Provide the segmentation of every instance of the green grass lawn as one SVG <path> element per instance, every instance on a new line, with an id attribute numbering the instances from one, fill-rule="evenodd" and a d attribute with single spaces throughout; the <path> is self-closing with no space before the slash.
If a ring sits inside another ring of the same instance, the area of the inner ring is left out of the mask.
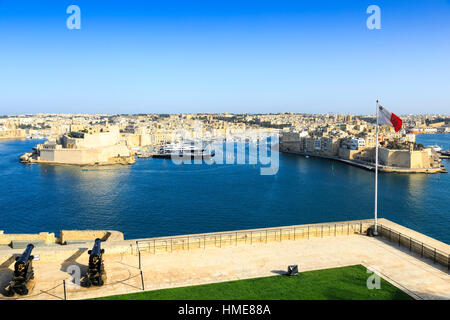
<path id="1" fill-rule="evenodd" d="M 101 300 L 230 300 L 261 300 L 322 300 L 351 299 L 386 300 L 411 299 L 413 298 L 381 278 L 381 288 L 369 290 L 365 284 L 370 275 L 362 265 L 355 265 L 346 267 L 304 272 L 292 277 L 282 275 L 202 285 L 167 289 L 99 298 Z"/>

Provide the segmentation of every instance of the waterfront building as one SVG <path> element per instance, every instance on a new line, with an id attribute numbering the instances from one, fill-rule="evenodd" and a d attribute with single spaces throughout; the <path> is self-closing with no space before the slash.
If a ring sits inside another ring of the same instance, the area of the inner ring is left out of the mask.
<path id="1" fill-rule="evenodd" d="M 52 141 L 46 141 L 45 143 L 37 145 L 33 153 L 27 153 L 21 157 L 21 161 L 28 162 L 82 165 L 124 163 L 134 163 L 134 159 L 125 141 L 121 137 L 120 132 L 118 127 L 112 126 L 113 127 L 104 128 L 99 132 L 94 132 L 97 130 L 83 130 L 83 132 L 70 132 L 59 137 Z"/>

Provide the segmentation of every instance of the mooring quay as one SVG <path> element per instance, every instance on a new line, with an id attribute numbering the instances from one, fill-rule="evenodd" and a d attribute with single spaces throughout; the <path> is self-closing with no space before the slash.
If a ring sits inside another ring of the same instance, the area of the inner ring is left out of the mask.
<path id="1" fill-rule="evenodd" d="M 64 231 L 59 239 L 48 233 L 36 235 L 10 235 L 0 233 L 0 284 L 3 289 L 10 280 L 13 272 L 15 258 L 24 251 L 20 244 L 29 241 L 36 243 L 33 253 L 40 259 L 33 262 L 35 276 L 32 287 L 27 295 L 10 298 L 1 295 L 0 299 L 82 299 L 151 290 L 227 281 L 275 275 L 280 270 L 285 270 L 288 265 L 297 264 L 300 272 L 359 264 L 379 271 L 382 277 L 416 299 L 450 299 L 450 246 L 444 243 L 385 219 L 379 219 L 379 237 L 367 237 L 367 229 L 373 225 L 373 220 L 361 220 L 223 232 L 128 240 L 124 240 L 119 231 Z M 86 288 L 74 283 L 78 273 L 85 274 L 88 268 L 88 250 L 92 248 L 95 238 L 102 238 L 105 279 L 104 286 Z M 13 240 L 15 248 L 11 248 Z"/>

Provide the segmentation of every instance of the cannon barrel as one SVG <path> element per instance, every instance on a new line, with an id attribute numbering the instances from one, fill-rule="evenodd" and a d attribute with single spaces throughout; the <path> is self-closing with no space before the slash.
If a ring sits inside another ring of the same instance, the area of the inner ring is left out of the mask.
<path id="1" fill-rule="evenodd" d="M 98 238 L 96 239 L 95 240 L 94 246 L 91 251 L 90 249 L 88 253 L 92 258 L 92 256 L 96 256 L 100 257 L 101 255 L 104 251 L 105 250 L 101 249 L 101 240 Z"/>
<path id="2" fill-rule="evenodd" d="M 16 261 L 19 262 L 27 263 L 29 260 L 33 258 L 31 255 L 32 249 L 33 251 L 34 245 L 32 244 L 28 244 L 27 247 L 20 257 L 16 258 Z"/>
<path id="3" fill-rule="evenodd" d="M 32 264 L 32 260 L 35 258 L 31 254 L 34 247 L 34 244 L 28 244 L 25 250 L 16 260 L 14 267 L 14 271 L 12 280 L 8 286 L 5 290 L 7 296 L 12 296 L 16 293 L 20 295 L 24 295 L 28 294 L 28 284 L 30 280 L 34 278 L 34 272 Z"/>
<path id="4" fill-rule="evenodd" d="M 83 283 L 84 286 L 89 287 L 92 285 L 100 286 L 103 285 L 104 279 L 103 280 L 104 273 L 104 269 L 102 256 L 105 250 L 101 248 L 101 239 L 97 238 L 92 249 L 88 251 L 89 257 L 89 261 L 88 270 L 85 279 Z"/>

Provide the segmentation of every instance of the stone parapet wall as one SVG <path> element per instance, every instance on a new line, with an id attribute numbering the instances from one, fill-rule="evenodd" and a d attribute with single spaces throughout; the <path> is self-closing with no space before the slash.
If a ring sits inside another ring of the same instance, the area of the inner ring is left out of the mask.
<path id="1" fill-rule="evenodd" d="M 3 231 L 0 234 L 0 245 L 8 245 L 13 241 L 44 241 L 46 245 L 47 244 L 57 243 L 58 238 L 56 238 L 54 233 L 43 232 L 36 234 L 4 234 Z"/>
<path id="2" fill-rule="evenodd" d="M 123 233 L 118 231 L 108 230 L 62 230 L 60 234 L 60 243 L 63 244 L 67 243 L 67 241 L 85 241 L 94 240 L 99 237 L 102 241 L 124 241 Z"/>
<path id="3" fill-rule="evenodd" d="M 129 255 L 136 256 L 140 254 L 166 254 L 190 250 L 259 244 L 274 242 L 305 240 L 312 238 L 344 236 L 359 234 L 366 234 L 368 228 L 373 226 L 373 219 L 366 220 L 360 220 L 278 227 L 211 233 L 194 234 L 174 236 L 124 240 L 122 232 L 114 231 L 107 231 L 87 230 L 81 231 L 73 230 L 69 231 L 65 230 L 61 231 L 61 239 L 55 238 L 54 234 L 42 233 L 35 235 L 5 235 L 0 233 L 0 244 L 6 244 L 13 238 L 17 240 L 39 240 L 46 239 L 46 243 L 59 243 L 69 241 L 76 242 L 68 245 L 48 246 L 39 246 L 34 249 L 35 254 L 40 254 L 43 261 L 69 261 L 75 259 L 92 247 L 95 238 L 100 238 L 107 241 L 101 243 L 105 251 L 105 256 Z M 450 252 L 449 245 L 384 219 L 379 219 L 379 224 L 391 228 L 406 237 L 410 237 L 415 240 L 423 242 L 426 248 L 436 248 L 444 253 L 444 258 Z M 10 250 L 0 250 L 0 263 L 12 255 L 23 251 L 18 249 Z M 386 229 L 380 229 L 380 233 L 386 238 Z M 408 239 L 401 238 L 403 247 Z M 438 251 L 437 260 L 441 258 Z"/>
<path id="4" fill-rule="evenodd" d="M 35 234 L 5 234 L 4 231 L 0 231 L 0 245 L 10 245 L 12 241 L 27 241 L 31 242 L 36 241 L 43 241 L 44 245 L 59 244 L 63 244 L 68 241 L 94 241 L 97 237 L 105 241 L 124 241 L 123 233 L 118 231 L 108 230 L 63 230 L 60 232 L 61 236 L 60 238 L 56 237 L 54 233 L 44 232 L 39 233 Z"/>

